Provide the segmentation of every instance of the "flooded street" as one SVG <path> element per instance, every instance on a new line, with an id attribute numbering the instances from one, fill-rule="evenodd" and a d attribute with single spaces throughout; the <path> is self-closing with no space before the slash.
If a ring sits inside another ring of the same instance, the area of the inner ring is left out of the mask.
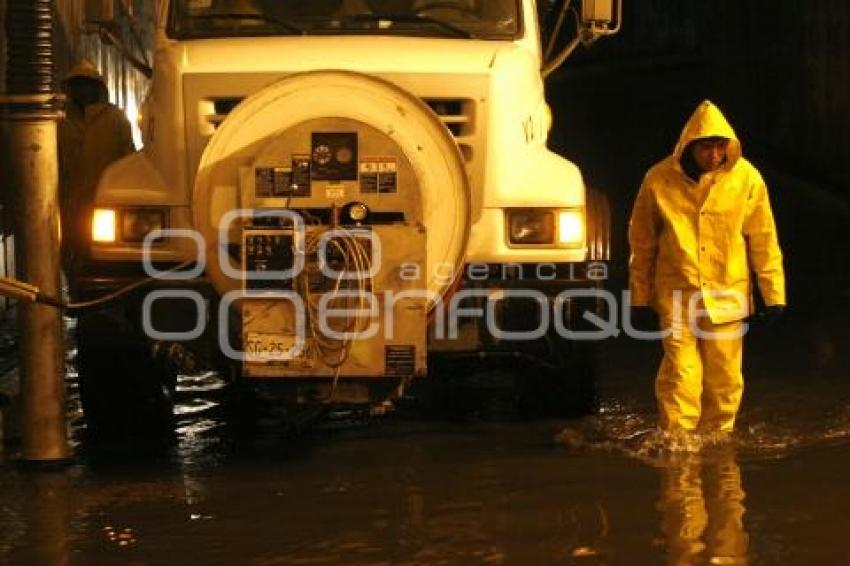
<path id="1" fill-rule="evenodd" d="M 850 566 L 850 2 L 723 2 L 651 0 L 322 0 L 0 0 L 0 566 L 128 565 L 735 565 Z M 744 399 L 731 435 L 670 434 L 659 429 L 655 394 L 662 344 L 634 339 L 623 328 L 649 329 L 655 316 L 681 329 L 674 307 L 689 300 L 709 317 L 668 342 L 668 358 L 657 389 L 666 408 L 663 427 L 730 429 L 739 398 L 737 329 L 752 292 L 752 326 L 744 341 Z M 593 351 L 574 339 L 616 330 Z M 566 405 L 593 414 L 568 419 Z M 712 344 L 698 330 L 721 333 Z"/>
<path id="2" fill-rule="evenodd" d="M 271 413 L 246 428 L 227 414 L 221 380 L 215 375 L 181 378 L 177 395 L 178 428 L 174 443 L 164 448 L 134 442 L 120 445 L 92 442 L 86 436 L 72 378 L 69 410 L 77 459 L 67 471 L 41 474 L 25 472 L 15 462 L 12 448 L 0 454 L 0 564 L 628 564 L 850 564 L 850 481 L 850 307 L 846 204 L 778 175 L 768 174 L 789 277 L 789 313 L 775 328 L 754 328 L 745 341 L 745 398 L 734 438 L 728 443 L 674 439 L 660 439 L 655 432 L 654 376 L 660 359 L 660 345 L 621 338 L 600 344 L 600 414 L 577 420 L 518 420 L 509 414 L 441 414 L 404 410 L 382 419 L 335 418 L 312 429 L 293 432 Z M 608 167 L 608 154 L 633 155 L 638 132 L 675 130 L 648 126 L 635 117 L 634 133 L 622 135 L 623 125 L 584 126 L 599 133 L 600 156 L 579 145 L 566 152 L 596 165 L 597 177 L 612 187 L 618 255 L 613 290 L 622 289 L 626 248 L 622 233 L 640 176 L 651 161 L 649 156 L 632 156 L 624 168 Z M 635 91 L 658 106 L 667 100 L 650 89 Z M 572 96 L 600 97 L 595 86 Z M 678 115 L 656 107 L 654 114 L 678 120 Z"/>
<path id="3" fill-rule="evenodd" d="M 850 562 L 846 508 L 850 501 L 850 380 L 846 322 L 787 318 L 778 328 L 754 330 L 748 338 L 748 386 L 738 431 L 731 444 L 708 445 L 674 453 L 664 450 L 654 432 L 652 381 L 659 345 L 619 340 L 603 345 L 601 377 L 603 407 L 599 416 L 570 421 L 517 422 L 508 418 L 486 422 L 441 416 L 401 414 L 369 422 L 333 421 L 295 437 L 272 418 L 262 419 L 250 435 L 238 432 L 222 411 L 220 381 L 214 376 L 182 380 L 179 392 L 179 428 L 175 445 L 163 450 L 88 442 L 77 422 L 78 463 L 61 473 L 28 474 L 9 461 L 0 466 L 0 564 L 196 563 L 317 564 L 583 563 L 588 564 L 845 564 Z"/>

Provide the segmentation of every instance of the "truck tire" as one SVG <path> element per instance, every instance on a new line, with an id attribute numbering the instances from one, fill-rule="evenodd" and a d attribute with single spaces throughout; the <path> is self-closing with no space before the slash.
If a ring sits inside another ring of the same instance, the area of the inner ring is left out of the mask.
<path id="1" fill-rule="evenodd" d="M 517 385 L 520 414 L 528 418 L 576 418 L 598 413 L 599 401 L 597 370 L 598 351 L 596 344 L 587 342 L 563 342 L 558 346 L 563 349 L 559 362 L 546 364 L 531 371 L 520 372 Z"/>
<path id="2" fill-rule="evenodd" d="M 568 368 L 567 372 L 561 375 L 563 403 L 569 416 L 587 416 L 597 413 L 599 409 L 598 368 L 598 346 L 594 343 L 575 343 L 573 350 L 574 358 Z"/>
<path id="3" fill-rule="evenodd" d="M 112 439 L 149 437 L 158 438 L 169 435 L 174 429 L 173 397 L 175 376 L 156 363 L 146 340 L 122 317 L 113 313 L 99 312 L 80 316 L 77 328 L 77 367 L 80 397 L 88 433 L 93 437 Z"/>

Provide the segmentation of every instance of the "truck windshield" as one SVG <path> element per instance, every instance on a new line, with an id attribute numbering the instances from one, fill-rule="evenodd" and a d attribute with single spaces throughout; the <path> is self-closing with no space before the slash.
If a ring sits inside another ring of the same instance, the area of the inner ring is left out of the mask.
<path id="1" fill-rule="evenodd" d="M 512 39 L 519 35 L 521 28 L 518 0 L 172 0 L 168 32 L 169 36 L 176 39 L 280 35 L 389 35 L 486 39 Z"/>

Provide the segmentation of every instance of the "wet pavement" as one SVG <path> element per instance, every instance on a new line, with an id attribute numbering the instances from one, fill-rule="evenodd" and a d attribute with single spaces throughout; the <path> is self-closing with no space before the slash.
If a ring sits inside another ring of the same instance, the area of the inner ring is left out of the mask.
<path id="1" fill-rule="evenodd" d="M 260 420 L 250 435 L 235 427 L 223 409 L 221 381 L 214 375 L 181 378 L 178 396 L 178 431 L 175 443 L 167 448 L 96 443 L 86 439 L 73 394 L 70 408 L 79 460 L 65 472 L 32 474 L 19 469 L 8 450 L 0 467 L 0 564 L 194 563 L 199 564 L 340 564 L 568 563 L 589 564 L 849 564 L 847 507 L 850 502 L 850 355 L 846 347 L 849 325 L 838 316 L 792 314 L 776 328 L 754 329 L 748 337 L 747 390 L 738 430 L 731 443 L 697 445 L 672 453 L 653 431 L 652 375 L 658 359 L 658 345 L 619 339 L 604 344 L 601 373 L 603 407 L 600 415 L 577 420 L 523 422 L 506 418 L 482 422 L 455 415 L 400 415 L 378 420 L 334 420 L 295 437 L 272 416 Z"/>

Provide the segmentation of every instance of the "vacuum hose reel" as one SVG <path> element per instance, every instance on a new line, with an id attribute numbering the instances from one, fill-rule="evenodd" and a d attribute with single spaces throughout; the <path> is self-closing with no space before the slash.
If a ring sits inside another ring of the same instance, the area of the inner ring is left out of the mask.
<path id="1" fill-rule="evenodd" d="M 192 209 L 195 228 L 204 237 L 208 248 L 208 275 L 219 294 L 237 290 L 241 283 L 232 276 L 240 261 L 227 252 L 237 246 L 245 217 L 234 218 L 233 211 L 254 209 L 308 211 L 317 223 L 331 225 L 339 221 L 339 210 L 350 210 L 353 202 L 369 210 L 374 222 L 395 220 L 423 225 L 427 231 L 427 265 L 421 267 L 426 289 L 436 299 L 445 294 L 462 269 L 470 226 L 470 190 L 462 156 L 449 131 L 423 102 L 389 82 L 363 74 L 341 71 L 322 71 L 291 75 L 242 101 L 219 127 L 202 154 L 195 181 Z"/>
<path id="2" fill-rule="evenodd" d="M 55 57 L 52 34 L 53 18 L 51 10 L 52 4 L 51 0 L 8 0 L 7 5 L 6 23 L 7 43 L 7 92 L 9 96 L 3 97 L 6 104 L 14 104 L 15 113 L 52 114 L 58 110 L 58 100 L 56 96 Z"/>

